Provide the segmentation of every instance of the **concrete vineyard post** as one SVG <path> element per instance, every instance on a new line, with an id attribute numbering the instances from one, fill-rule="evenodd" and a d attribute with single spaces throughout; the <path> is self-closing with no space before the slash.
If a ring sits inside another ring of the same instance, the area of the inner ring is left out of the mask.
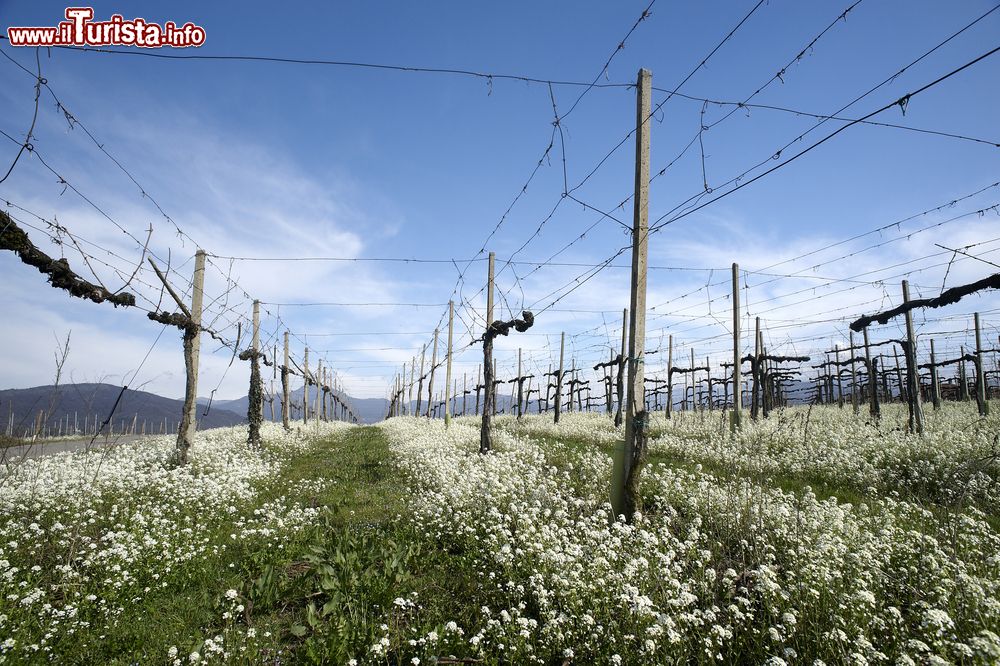
<path id="1" fill-rule="evenodd" d="M 907 366 L 907 388 L 910 416 L 910 431 L 919 434 L 923 434 L 923 418 L 920 393 L 918 383 L 916 360 L 916 337 L 913 326 L 912 311 L 908 309 L 905 314 L 907 338 L 906 358 Z M 909 287 L 907 279 L 902 281 L 903 300 L 904 304 L 909 302 Z"/>
<path id="2" fill-rule="evenodd" d="M 454 302 L 449 300 L 449 312 L 448 335 L 446 369 L 444 418 L 446 427 L 450 426 L 451 416 L 451 410 L 450 403 L 451 395 L 450 390 L 452 382 L 452 368 L 453 336 Z"/>
<path id="3" fill-rule="evenodd" d="M 628 309 L 623 309 L 621 345 L 621 350 L 618 364 L 617 387 L 618 406 L 615 417 L 615 426 L 620 427 L 622 423 L 625 406 L 625 388 L 626 358 L 627 348 L 626 350 L 628 327 Z"/>
<path id="4" fill-rule="evenodd" d="M 960 358 L 957 372 L 959 384 L 959 401 L 969 401 L 968 384 L 964 359 L 965 355 L 965 349 L 964 345 L 960 347 Z"/>
<path id="5" fill-rule="evenodd" d="M 554 423 L 558 423 L 560 419 L 561 405 L 562 382 L 564 363 L 565 339 L 565 332 L 561 332 L 561 338 L 559 364 L 555 380 L 554 413 Z"/>
<path id="6" fill-rule="evenodd" d="M 975 367 L 976 373 L 976 396 L 979 415 L 983 417 L 988 416 L 989 412 L 989 405 L 987 401 L 986 390 L 986 384 L 983 369 L 982 359 L 983 355 L 981 336 L 980 316 L 977 311 L 974 316 L 976 343 Z"/>
<path id="7" fill-rule="evenodd" d="M 863 330 L 866 362 L 868 377 L 868 389 L 870 404 L 870 415 L 877 420 L 880 418 L 880 409 L 878 391 L 878 373 L 875 362 L 871 358 L 869 338 L 867 326 Z"/>
<path id="8" fill-rule="evenodd" d="M 434 328 L 434 347 L 431 351 L 431 369 L 428 371 L 429 375 L 427 378 L 427 418 L 431 417 L 431 406 L 434 401 L 434 371 L 437 367 L 437 342 L 439 330 Z"/>
<path id="9" fill-rule="evenodd" d="M 316 393 L 313 412 L 314 420 L 318 423 L 320 419 L 320 403 L 322 392 L 322 381 L 323 363 L 321 358 L 317 364 L 317 371 L 313 380 L 316 387 Z"/>
<path id="10" fill-rule="evenodd" d="M 482 409 L 480 440 L 480 453 L 484 454 L 490 451 L 492 447 L 491 430 L 491 420 L 495 412 L 495 405 L 494 392 L 496 388 L 494 384 L 495 366 L 493 359 L 493 345 L 492 338 L 489 334 L 494 318 L 494 284 L 495 252 L 490 252 L 488 257 L 486 326 L 483 336 L 483 376 L 484 398 Z"/>
<path id="11" fill-rule="evenodd" d="M 930 364 L 933 406 L 935 410 L 939 410 L 941 406 L 940 388 L 938 372 L 936 361 L 934 339 L 930 339 Z"/>
<path id="12" fill-rule="evenodd" d="M 857 378 L 855 362 L 855 357 L 854 332 L 850 331 L 849 335 L 850 355 L 851 381 L 851 399 L 853 414 L 858 415 L 860 410 L 860 406 L 857 385 Z"/>
<path id="13" fill-rule="evenodd" d="M 767 361 L 767 351 L 763 342 L 763 334 L 760 332 L 759 343 L 759 347 L 761 351 L 758 370 L 761 381 L 761 389 L 760 393 L 761 403 L 761 414 L 764 419 L 768 418 L 770 413 L 770 403 L 768 386 L 769 380 Z"/>
<path id="14" fill-rule="evenodd" d="M 580 395 L 582 391 L 578 374 L 579 370 L 576 365 L 576 357 L 571 358 L 569 392 L 569 398 L 567 408 L 567 412 L 580 411 Z"/>
<path id="15" fill-rule="evenodd" d="M 406 392 L 407 380 L 406 363 L 404 362 L 402 369 L 402 378 L 400 388 L 401 416 L 407 416 L 408 406 L 406 400 Z"/>
<path id="16" fill-rule="evenodd" d="M 741 362 L 740 353 L 740 307 L 739 284 L 739 267 L 735 261 L 732 265 L 732 292 L 733 314 L 733 369 L 732 384 L 733 406 L 731 421 L 731 431 L 735 432 L 741 426 L 742 418 L 740 399 L 741 386 L 740 377 Z"/>
<path id="17" fill-rule="evenodd" d="M 286 431 L 290 431 L 290 421 L 289 417 L 290 405 L 289 368 L 289 331 L 284 331 L 284 349 L 283 356 L 284 360 L 281 369 L 282 395 L 282 420 L 283 426 Z"/>
<path id="18" fill-rule="evenodd" d="M 184 331 L 184 351 L 186 378 L 185 403 L 176 444 L 178 464 L 187 465 L 189 451 L 192 445 L 193 433 L 197 428 L 197 393 L 202 315 L 204 295 L 204 280 L 206 253 L 202 250 L 197 250 L 195 258 L 195 265 L 192 284 L 192 298 L 190 324 Z"/>
<path id="19" fill-rule="evenodd" d="M 639 490 L 639 478 L 645 461 L 648 415 L 644 403 L 644 356 L 647 278 L 649 162 L 651 118 L 651 71 L 640 68 L 637 83 L 637 112 L 634 210 L 632 236 L 632 259 L 628 357 L 628 381 L 625 418 L 625 436 L 620 445 L 616 446 L 612 475 L 611 501 L 615 517 L 622 514 L 630 522 L 640 503 Z"/>
<path id="20" fill-rule="evenodd" d="M 415 379 L 416 379 L 416 357 L 414 356 L 411 360 L 411 366 L 410 379 L 408 389 L 407 405 L 410 415 L 414 415 L 413 395 Z"/>
<path id="21" fill-rule="evenodd" d="M 903 384 L 903 372 L 899 364 L 899 352 L 897 352 L 895 346 L 892 349 L 892 355 L 895 360 L 896 358 L 896 382 L 899 386 L 899 401 L 903 402 L 903 394 L 905 391 Z"/>
<path id="22" fill-rule="evenodd" d="M 303 388 L 303 425 L 308 424 L 309 396 L 309 379 L 310 375 L 309 368 L 309 349 L 307 346 L 304 350 L 303 373 L 303 379 L 304 383 Z"/>
<path id="23" fill-rule="evenodd" d="M 481 366 L 477 366 L 477 377 L 475 389 L 476 393 L 475 410 L 475 415 L 478 416 L 480 415 L 480 392 L 482 388 L 482 370 Z"/>
<path id="24" fill-rule="evenodd" d="M 426 343 L 422 348 L 421 355 L 420 370 L 420 374 L 418 379 L 417 398 L 415 410 L 415 416 L 421 416 L 423 382 L 424 378 L 424 373 L 426 350 Z"/>
<path id="25" fill-rule="evenodd" d="M 668 338 L 668 350 L 667 373 L 667 394 L 665 410 L 665 415 L 667 419 L 671 419 L 673 396 L 673 386 L 672 382 L 673 370 L 673 337 L 671 333 Z"/>
<path id="26" fill-rule="evenodd" d="M 692 400 L 691 398 L 692 411 L 697 411 L 699 405 L 696 384 L 695 359 L 695 354 L 693 345 L 690 350 L 690 364 L 691 370 L 690 375 Z"/>
<path id="27" fill-rule="evenodd" d="M 838 400 L 838 407 L 842 409 L 845 403 L 843 395 L 842 376 L 840 366 L 840 355 L 839 344 L 835 344 L 835 361 L 836 375 L 836 381 Z"/>
<path id="28" fill-rule="evenodd" d="M 523 383 L 521 378 L 522 376 L 522 350 L 519 346 L 518 351 L 517 382 L 517 419 L 521 419 L 523 415 Z"/>
<path id="29" fill-rule="evenodd" d="M 492 362 L 493 380 L 493 390 L 491 398 L 491 412 L 492 416 L 496 416 L 498 412 L 498 391 L 496 390 L 499 380 L 496 380 L 497 373 L 497 360 L 494 358 Z M 492 348 L 491 350 L 491 356 L 492 354 Z"/>
<path id="30" fill-rule="evenodd" d="M 751 363 L 751 377 L 752 381 L 751 396 L 751 419 L 755 421 L 759 418 L 760 376 L 761 337 L 760 330 L 760 318 L 758 315 L 755 319 L 754 348 L 754 352 L 753 359 Z"/>
<path id="31" fill-rule="evenodd" d="M 710 368 L 709 357 L 706 357 L 705 366 L 707 368 L 706 373 L 706 384 L 705 395 L 707 399 L 707 405 L 708 411 L 713 411 L 714 408 L 713 403 L 713 385 Z"/>

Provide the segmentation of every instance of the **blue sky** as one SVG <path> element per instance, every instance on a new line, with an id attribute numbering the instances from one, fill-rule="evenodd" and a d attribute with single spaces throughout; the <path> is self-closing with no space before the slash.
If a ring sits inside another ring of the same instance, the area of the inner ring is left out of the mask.
<path id="1" fill-rule="evenodd" d="M 208 252 L 223 256 L 473 259 L 535 166 L 552 133 L 553 105 L 546 85 L 446 75 L 270 63 L 179 61 L 59 50 L 40 54 L 43 74 L 61 101 L 138 180 L 176 223 Z M 671 225 L 650 239 L 650 264 L 706 270 L 650 272 L 648 347 L 673 333 L 679 353 L 726 358 L 730 306 L 725 269 L 734 261 L 752 272 L 983 189 L 1000 179 L 1000 150 L 990 145 L 885 127 L 855 126 L 783 169 Z M 94 3 L 96 16 L 198 23 L 208 31 L 202 54 L 330 59 L 591 81 L 649 1 L 611 3 L 322 3 L 288 13 L 263 3 Z M 998 187 L 949 208 L 772 270 L 797 277 L 745 276 L 743 320 L 762 315 L 771 347 L 808 354 L 845 340 L 846 320 L 899 300 L 899 272 L 921 268 L 909 278 L 921 296 L 940 291 L 949 257 L 936 247 L 984 243 L 969 251 L 997 262 L 1000 216 L 966 217 L 817 268 L 811 266 L 1000 201 Z M 10 314 L 0 361 L 9 388 L 50 383 L 55 339 L 73 330 L 68 372 L 75 381 L 129 382 L 172 397 L 184 390 L 179 335 L 167 330 L 148 354 L 161 329 L 143 314 L 70 299 L 6 252 L 0 258 L 0 292 Z M 819 114 L 834 112 L 991 8 L 991 2 L 862 1 L 753 101 Z M 271 304 L 309 302 L 445 304 L 458 277 L 452 264 L 232 262 L 214 258 L 206 286 L 210 300 L 226 292 L 225 272 L 240 282 L 215 326 L 235 340 L 237 318 L 250 314 L 246 294 Z M 322 354 L 354 395 L 381 397 L 395 372 L 428 342 L 445 306 L 307 307 L 265 305 L 264 340 L 291 326 L 297 359 L 305 343 Z M 773 0 L 761 6 L 680 92 L 716 100 L 742 100 L 767 81 L 852 3 Z M 184 240 L 79 128 L 71 129 L 44 90 L 33 142 L 44 161 L 136 237 L 151 224 L 156 255 L 171 255 L 179 282 L 190 277 L 194 243 Z M 740 111 L 703 133 L 705 168 L 697 143 L 650 186 L 651 221 L 708 186 L 721 194 L 725 182 L 809 129 L 817 119 L 771 110 Z M 658 3 L 599 80 L 603 83 L 632 83 L 640 66 L 651 70 L 656 88 L 673 89 L 748 11 L 755 2 Z M 544 314 L 530 333 L 498 343 L 500 375 L 509 375 L 520 345 L 530 368 L 544 368 L 558 353 L 558 332 L 568 333 L 568 357 L 593 366 L 620 335 L 620 310 L 628 304 L 628 253 Z M 1000 54 L 972 67 L 875 120 L 999 141 Z M 136 244 L 29 155 L 25 155 L 0 190 L 0 197 L 62 225 L 121 258 L 99 255 L 128 274 L 141 254 Z M 595 87 L 562 122 L 569 183 L 579 182 L 635 125 L 634 90 Z M 887 104 L 997 46 L 1000 10 L 842 114 L 853 119 Z M 559 141 L 490 244 L 503 265 L 559 200 L 564 185 Z M 546 295 L 587 270 L 581 266 L 516 266 L 500 273 L 501 309 L 548 305 Z M 629 140 L 574 195 L 630 224 L 631 204 L 612 212 L 633 190 L 634 144 Z M 702 122 L 703 103 L 674 97 L 652 123 L 652 172 L 658 172 L 690 142 Z M 543 262 L 601 217 L 566 200 L 516 260 Z M 21 141 L 33 112 L 34 79 L 0 57 L 0 128 Z M 996 311 L 999 299 L 987 295 L 917 318 L 921 333 L 947 352 L 967 342 L 972 310 Z M 246 369 L 227 350 L 206 342 L 200 393 L 232 399 L 246 392 Z M 597 265 L 630 241 L 618 224 L 605 218 L 556 261 Z M 474 263 L 466 276 L 455 334 L 463 346 L 482 328 L 485 263 Z M 65 4 L 0 1 L 0 24 L 55 25 Z M 947 286 L 985 276 L 993 267 L 962 257 L 948 272 Z M 41 232 L 31 232 L 38 245 L 90 275 L 72 246 L 55 247 Z M 456 356 L 456 377 L 475 373 L 479 355 L 473 347 Z M 583 89 L 553 86 L 558 113 L 565 114 Z M 787 149 L 789 155 L 844 124 L 830 121 Z M 0 45 L 0 50 L 34 70 L 34 51 Z M 0 138 L 0 159 L 5 171 L 18 146 Z M 123 282 L 111 268 L 93 266 L 113 290 Z M 731 107 L 706 106 L 705 123 L 720 119 Z M 157 302 L 158 292 L 135 282 L 136 289 Z M 991 340 L 998 314 L 984 314 Z M 28 215 L 8 208 L 18 219 L 40 224 Z M 892 324 L 874 337 L 899 334 Z M 648 366 L 654 375 L 666 356 Z"/>

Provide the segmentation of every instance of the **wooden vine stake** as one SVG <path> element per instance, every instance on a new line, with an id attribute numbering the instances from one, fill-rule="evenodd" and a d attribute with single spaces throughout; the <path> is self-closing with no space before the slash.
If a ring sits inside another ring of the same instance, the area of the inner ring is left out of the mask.
<path id="1" fill-rule="evenodd" d="M 192 446 L 193 434 L 197 427 L 197 392 L 199 365 L 201 328 L 204 292 L 204 280 L 206 253 L 202 250 L 197 250 L 195 257 L 191 307 L 189 313 L 189 325 L 184 329 L 183 342 L 186 378 L 185 399 L 183 412 L 176 443 L 177 463 L 185 466 L 189 460 L 189 452 Z"/>
<path id="2" fill-rule="evenodd" d="M 493 320 L 494 308 L 494 279 L 495 253 L 491 251 L 488 256 L 487 297 L 486 330 L 483 337 L 484 343 L 483 379 L 484 398 L 482 414 L 480 452 L 486 454 L 492 447 L 490 427 L 490 420 L 492 416 L 493 394 L 495 390 L 494 379 L 494 365 L 492 357 L 492 338 L 487 342 L 487 335 Z"/>
<path id="3" fill-rule="evenodd" d="M 740 345 L 740 311 L 739 288 L 739 267 L 735 261 L 732 265 L 732 293 L 733 315 L 733 376 L 732 380 L 733 386 L 733 408 L 730 425 L 733 434 L 742 426 L 741 403 L 740 399 L 741 391 L 740 376 L 741 368 Z"/>
<path id="4" fill-rule="evenodd" d="M 625 360 L 627 351 L 626 346 L 627 342 L 628 320 L 628 309 L 623 309 L 621 352 L 618 359 L 618 364 L 617 383 L 616 387 L 617 391 L 618 404 L 615 416 L 615 426 L 620 427 L 622 423 L 625 398 L 625 385 L 624 376 L 626 369 L 626 364 Z"/>
<path id="5" fill-rule="evenodd" d="M 502 383 L 502 381 L 495 379 L 497 375 L 497 363 L 496 359 L 493 359 L 492 366 L 492 375 L 495 378 L 492 380 L 493 389 L 490 409 L 491 409 L 492 416 L 496 416 L 498 412 L 498 393 L 496 389 L 498 384 Z"/>
<path id="6" fill-rule="evenodd" d="M 490 399 L 496 390 L 496 383 L 492 380 L 493 374 L 492 364 L 488 362 L 492 355 L 494 339 L 500 335 L 507 336 L 512 328 L 519 332 L 523 332 L 531 328 L 534 322 L 533 314 L 529 311 L 524 310 L 520 319 L 512 319 L 506 322 L 500 321 L 493 321 L 489 326 L 483 336 L 484 358 L 485 367 L 484 379 L 486 394 L 486 403 L 489 404 Z M 492 448 L 491 420 L 493 415 L 491 409 L 484 409 L 481 428 L 480 454 L 485 454 L 490 452 Z"/>
<path id="7" fill-rule="evenodd" d="M 873 419 L 879 420 L 881 415 L 878 392 L 878 375 L 876 363 L 871 357 L 868 330 L 866 326 L 863 330 L 865 352 L 865 356 L 868 378 L 868 389 L 870 404 L 870 414 Z M 933 352 L 933 341 L 932 343 L 932 354 Z"/>
<path id="8" fill-rule="evenodd" d="M 286 330 L 284 334 L 284 350 L 283 355 L 284 361 L 281 367 L 282 399 L 282 423 L 285 430 L 290 431 L 290 423 L 289 412 L 290 408 L 289 363 L 289 331 Z"/>
<path id="9" fill-rule="evenodd" d="M 431 410 L 434 399 L 433 389 L 434 377 L 437 364 L 437 351 L 438 345 L 439 329 L 435 328 L 434 332 L 434 336 L 431 365 L 429 370 L 428 387 L 428 401 L 426 409 L 426 417 L 431 419 Z"/>
<path id="10" fill-rule="evenodd" d="M 417 398 L 415 410 L 415 415 L 420 417 L 422 404 L 422 395 L 424 375 L 424 371 L 426 352 L 426 343 L 422 348 L 421 355 L 420 370 L 420 374 L 418 379 Z"/>
<path id="11" fill-rule="evenodd" d="M 316 391 L 313 414 L 314 418 L 314 422 L 318 423 L 321 417 L 320 405 L 322 390 L 322 377 L 323 369 L 322 358 L 317 363 L 317 369 L 316 373 L 313 377 L 313 382 L 316 387 Z"/>
<path id="12" fill-rule="evenodd" d="M 912 309 L 907 309 L 905 313 L 907 340 L 905 351 L 907 370 L 907 388 L 909 411 L 909 423 L 910 431 L 919 434 L 923 434 L 923 418 L 917 374 L 918 372 L 916 360 L 916 338 L 914 330 L 912 315 Z M 902 280 L 903 299 L 904 305 L 910 301 L 908 280 Z"/>
<path id="13" fill-rule="evenodd" d="M 410 414 L 413 415 L 413 394 L 415 379 L 416 367 L 416 359 L 415 355 L 411 361 L 411 365 L 410 380 L 408 389 L 407 406 Z"/>
<path id="14" fill-rule="evenodd" d="M 517 378 L 516 377 L 517 399 L 517 418 L 519 421 L 522 417 L 523 407 L 523 380 L 521 379 L 522 373 L 522 350 L 519 346 L 518 351 Z"/>
<path id="15" fill-rule="evenodd" d="M 615 449 L 611 494 L 613 517 L 623 515 L 631 523 L 636 510 L 640 508 L 639 479 L 645 461 L 648 415 L 644 401 L 644 370 L 643 365 L 645 333 L 648 236 L 648 196 L 649 174 L 651 71 L 640 68 L 637 83 L 637 110 L 636 155 L 631 286 L 628 353 L 627 357 L 628 371 L 624 439 Z"/>
<path id="16" fill-rule="evenodd" d="M 454 302 L 449 300 L 448 346 L 447 348 L 446 371 L 445 394 L 445 422 L 446 428 L 450 426 L 451 416 L 451 411 L 450 404 L 451 396 L 449 392 L 452 382 L 452 362 L 453 340 L 453 330 Z"/>
<path id="17" fill-rule="evenodd" d="M 969 400 L 968 383 L 966 372 L 965 359 L 965 346 L 960 346 L 960 358 L 958 366 L 959 392 L 959 400 L 964 402 Z"/>
<path id="18" fill-rule="evenodd" d="M 932 337 L 930 341 L 930 369 L 931 377 L 932 399 L 934 410 L 939 410 L 941 406 L 940 389 L 938 370 L 936 361 L 934 341 Z"/>
<path id="19" fill-rule="evenodd" d="M 562 381 L 563 376 L 564 360 L 565 332 L 561 333 L 560 355 L 559 366 L 556 372 L 555 381 L 554 412 L 554 423 L 558 423 L 560 419 L 561 405 Z"/>
<path id="20" fill-rule="evenodd" d="M 830 366 L 833 371 L 831 375 L 836 387 L 837 403 L 838 407 L 842 409 L 846 404 L 846 399 L 843 385 L 847 370 L 843 368 L 840 360 L 839 349 L 834 352 L 834 363 Z"/>
<path id="21" fill-rule="evenodd" d="M 327 382 L 328 368 L 322 368 L 320 372 L 320 379 L 319 377 L 320 387 L 321 417 L 323 421 L 329 421 L 328 406 L 328 398 L 329 390 Z M 405 375 L 405 363 L 403 369 L 404 377 Z"/>
<path id="22" fill-rule="evenodd" d="M 248 410 L 247 415 L 249 427 L 248 444 L 253 447 L 259 447 L 261 443 L 260 430 L 262 418 L 262 388 L 260 372 L 259 331 L 260 327 L 259 300 L 253 300 L 253 321 L 252 344 L 251 349 L 240 354 L 240 360 L 250 360 L 251 366 L 250 384 L 248 396 Z"/>
<path id="23" fill-rule="evenodd" d="M 855 350 L 853 331 L 849 332 L 849 340 L 851 359 L 850 367 L 851 373 L 851 396 L 853 414 L 858 415 L 860 410 L 857 388 L 857 377 L 854 354 Z"/>
<path id="24" fill-rule="evenodd" d="M 304 350 L 303 375 L 304 386 L 303 387 L 303 425 L 308 425 L 309 401 L 309 388 L 310 382 L 309 359 L 309 349 L 307 346 Z"/>
<path id="25" fill-rule="evenodd" d="M 477 367 L 477 374 L 475 390 L 476 394 L 475 409 L 475 415 L 478 416 L 480 415 L 480 392 L 483 388 L 481 367 Z"/>
<path id="26" fill-rule="evenodd" d="M 697 411 L 698 405 L 696 383 L 696 375 L 697 369 L 695 365 L 695 352 L 693 346 L 690 350 L 690 361 L 691 373 L 690 377 L 691 387 L 691 399 L 692 411 Z"/>
<path id="27" fill-rule="evenodd" d="M 673 374 L 671 370 L 673 366 L 673 336 L 670 334 L 668 340 L 667 382 L 667 396 L 665 410 L 665 415 L 667 419 L 671 419 L 673 398 L 673 385 L 672 378 Z"/>
<path id="28" fill-rule="evenodd" d="M 762 353 L 761 345 L 760 320 L 759 316 L 755 318 L 755 325 L 754 344 L 755 350 L 751 362 L 751 372 L 753 381 L 751 393 L 751 417 L 754 421 L 758 420 L 760 400 L 760 357 Z"/>
<path id="29" fill-rule="evenodd" d="M 983 370 L 982 357 L 983 352 L 981 338 L 980 315 L 976 312 L 974 318 L 976 341 L 975 368 L 976 372 L 976 397 L 979 415 L 984 417 L 989 415 L 989 405 L 987 401 L 986 390 L 986 384 Z"/>

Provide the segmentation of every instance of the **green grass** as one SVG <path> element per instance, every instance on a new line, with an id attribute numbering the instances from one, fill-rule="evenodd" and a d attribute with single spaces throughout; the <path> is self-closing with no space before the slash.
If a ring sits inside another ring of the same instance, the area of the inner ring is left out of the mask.
<path id="1" fill-rule="evenodd" d="M 149 594 L 130 615 L 142 621 L 125 621 L 107 629 L 103 639 L 83 651 L 82 660 L 112 664 L 163 663 L 168 645 L 177 645 L 180 657 L 202 649 L 204 640 L 233 629 L 234 622 L 222 620 L 222 596 L 227 589 L 236 589 L 245 610 L 239 621 L 243 634 L 249 625 L 257 634 L 252 643 L 244 638 L 246 663 L 344 663 L 352 656 L 364 653 L 387 632 L 390 637 L 389 663 L 403 663 L 408 637 L 441 629 L 447 621 L 474 617 L 488 596 L 465 553 L 442 550 L 398 517 L 407 514 L 407 479 L 391 462 L 388 446 L 379 428 L 359 427 L 319 442 L 307 452 L 286 463 L 280 474 L 243 513 L 283 495 L 304 505 L 322 508 L 319 523 L 285 543 L 282 552 L 266 552 L 240 545 L 192 564 L 185 572 L 184 582 Z M 293 496 L 288 493 L 300 481 L 320 478 L 331 480 L 322 490 Z M 235 520 L 220 525 L 210 541 L 221 545 L 227 541 Z M 403 611 L 392 602 L 399 597 L 417 600 L 418 607 Z"/>
<path id="2" fill-rule="evenodd" d="M 408 512 L 408 481 L 391 462 L 389 448 L 380 429 L 367 427 L 351 429 L 346 436 L 296 460 L 284 473 L 290 479 L 310 478 L 318 473 L 334 481 L 315 501 L 327 508 L 322 522 L 303 549 L 303 559 L 278 572 L 265 570 L 255 578 L 251 592 L 270 614 L 269 621 L 285 633 L 298 659 L 311 663 L 341 662 L 365 652 L 384 635 L 390 636 L 389 663 L 401 663 L 410 652 L 406 640 L 435 630 L 442 634 L 446 621 L 475 616 L 486 593 L 464 553 L 446 552 L 416 531 L 404 517 Z M 398 598 L 416 600 L 418 607 L 404 611 L 393 602 Z"/>

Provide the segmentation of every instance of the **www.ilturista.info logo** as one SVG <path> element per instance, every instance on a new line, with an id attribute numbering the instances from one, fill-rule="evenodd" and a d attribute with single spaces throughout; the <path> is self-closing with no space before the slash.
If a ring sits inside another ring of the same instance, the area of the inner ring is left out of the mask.
<path id="1" fill-rule="evenodd" d="M 196 47 L 204 44 L 206 37 L 205 29 L 190 22 L 180 26 L 171 20 L 161 25 L 139 18 L 127 20 L 117 13 L 106 21 L 93 21 L 94 11 L 92 7 L 68 7 L 65 11 L 66 21 L 61 21 L 56 27 L 7 27 L 7 35 L 11 46 L 134 46 L 146 48 L 173 47 Z"/>

